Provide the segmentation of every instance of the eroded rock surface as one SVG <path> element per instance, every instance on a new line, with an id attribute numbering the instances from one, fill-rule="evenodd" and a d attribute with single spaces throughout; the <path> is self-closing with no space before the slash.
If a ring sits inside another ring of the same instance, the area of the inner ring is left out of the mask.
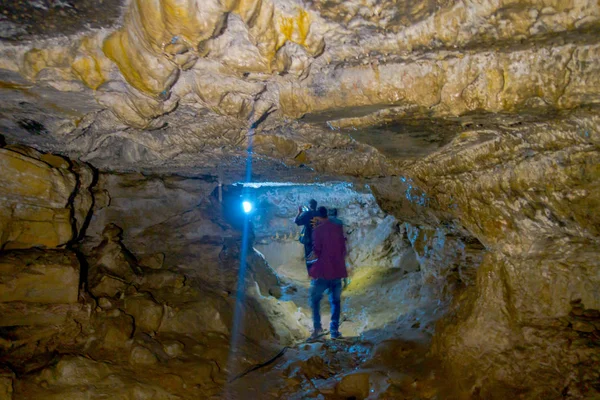
<path id="1" fill-rule="evenodd" d="M 118 378 L 90 375 L 99 396 L 109 396 L 114 385 L 130 396 L 169 396 L 185 392 L 217 394 L 224 376 L 242 238 L 211 193 L 218 185 L 242 181 L 252 160 L 252 180 L 320 183 L 329 180 L 368 184 L 382 210 L 366 217 L 360 204 L 350 214 L 369 223 L 349 223 L 350 263 L 362 266 L 346 291 L 355 302 L 349 317 L 368 330 L 360 302 L 377 303 L 368 313 L 433 336 L 433 354 L 456 375 L 468 396 L 488 398 L 594 398 L 598 389 L 598 331 L 599 185 L 599 59 L 600 5 L 594 0 L 512 1 L 379 0 L 321 1 L 265 0 L 103 1 L 107 9 L 91 17 L 98 4 L 43 0 L 10 5 L 0 19 L 0 79 L 0 249 L 75 248 L 92 261 L 80 280 L 89 285 L 79 303 L 21 304 L 2 313 L 21 324 L 3 335 L 23 347 L 9 347 L 5 354 L 20 375 L 46 368 L 55 353 L 88 351 L 99 358 L 89 370 L 109 368 L 109 343 L 120 343 Z M 392 377 L 381 391 L 377 373 L 318 376 L 324 353 L 300 366 L 311 379 L 288 373 L 290 386 L 278 387 L 275 398 L 309 391 L 315 396 L 365 396 L 367 388 L 389 397 L 412 396 L 431 398 L 445 392 L 431 389 L 432 377 Z M 249 324 L 294 313 L 285 297 L 302 295 L 280 290 L 278 278 L 259 255 L 249 253 L 246 279 Z M 267 258 L 298 248 L 289 219 L 298 196 L 273 204 L 265 195 L 265 204 L 279 210 L 254 226 Z M 11 371 L 1 375 L 0 392 L 32 393 L 30 398 L 81 392 L 77 382 L 36 380 L 15 384 Z M 184 375 L 167 378 L 169 390 L 133 378 L 142 367 L 161 374 L 169 363 L 202 366 L 197 378 Z M 264 325 L 256 335 L 291 342 L 306 332 L 297 317 Z M 102 232 L 111 222 L 123 229 L 123 239 L 102 237 Z M 180 342 L 185 350 L 171 361 L 162 344 Z M 379 300 L 376 284 L 403 306 Z M 45 326 L 38 332 L 25 322 L 30 316 Z M 188 324 L 194 330 L 193 338 L 178 337 Z M 108 173 L 99 174 L 75 159 L 86 161 Z M 325 197 L 324 203 L 350 205 L 348 201 Z M 137 332 L 131 314 L 144 321 Z M 79 366 L 79 355 L 64 361 Z M 386 323 L 372 328 L 390 332 Z"/>
<path id="2" fill-rule="evenodd" d="M 91 207 L 91 194 L 87 191 L 92 182 L 93 170 L 82 164 L 77 164 L 76 169 L 84 173 L 84 182 L 80 182 L 78 176 L 72 168 L 72 163 L 68 160 L 56 155 L 40 153 L 31 148 L 16 146 L 0 147 L 0 162 L 2 169 L 0 180 L 1 195 L 0 200 L 0 222 L 1 226 L 0 247 L 4 249 L 22 249 L 34 247 L 54 248 L 64 245 L 74 238 L 82 227 Z"/>
<path id="3" fill-rule="evenodd" d="M 0 254 L 0 302 L 9 302 L 20 301 L 32 303 L 76 303 L 78 299 L 78 293 L 80 277 L 80 265 L 75 254 L 68 251 L 50 251 L 31 250 L 27 251 L 13 251 Z"/>
<path id="4" fill-rule="evenodd" d="M 571 310 L 571 301 L 582 301 L 587 307 L 596 308 L 598 300 L 593 289 L 598 253 L 598 237 L 596 217 L 588 213 L 589 205 L 595 208 L 598 201 L 597 140 L 598 134 L 594 118 L 578 117 L 560 123 L 560 129 L 547 124 L 507 129 L 502 136 L 486 140 L 484 132 L 475 132 L 456 140 L 443 152 L 416 164 L 411 172 L 419 182 L 399 179 L 379 191 L 382 206 L 421 223 L 453 226 L 458 233 L 465 228 L 489 250 L 477 272 L 477 282 L 461 298 L 456 315 L 441 327 L 437 337 L 437 351 L 448 356 L 450 362 L 469 368 L 477 364 L 494 377 L 480 384 L 485 388 L 504 382 L 522 388 L 532 388 L 531 397 L 548 396 L 558 387 L 550 379 L 558 370 L 565 376 L 579 369 L 595 368 L 583 361 L 572 362 L 571 353 L 597 351 L 597 341 L 577 341 L 570 328 L 573 322 L 562 322 Z M 561 383 L 560 390 L 579 392 L 592 390 L 593 378 L 574 379 L 569 383 Z M 534 376 L 546 376 L 547 385 L 527 380 Z M 506 359 L 520 359 L 508 370 Z M 548 364 L 538 364 L 541 354 L 549 358 Z M 557 344 L 550 350 L 547 346 L 551 343 Z"/>
<path id="5" fill-rule="evenodd" d="M 238 372 L 261 359 L 260 354 L 277 343 L 289 343 L 308 334 L 272 295 L 280 295 L 279 279 L 264 260 L 254 252 L 248 255 L 248 272 L 240 285 L 247 298 L 238 298 L 239 263 L 241 235 L 224 221 L 218 207 L 211 214 L 201 207 L 209 205 L 212 183 L 203 182 L 211 190 L 199 189 L 201 181 L 155 177 L 146 181 L 118 175 L 111 181 L 107 175 L 87 195 L 92 199 L 79 204 L 95 204 L 94 215 L 82 214 L 86 227 L 84 245 L 62 249 L 5 250 L 0 256 L 0 285 L 4 288 L 0 297 L 0 354 L 8 372 L 2 375 L 2 390 L 19 398 L 29 398 L 74 396 L 85 386 L 94 385 L 94 397 L 117 392 L 137 399 L 141 393 L 161 394 L 162 398 L 206 398 L 219 393 L 228 375 Z M 24 162 L 53 171 L 49 165 L 36 161 L 40 158 L 52 161 L 76 182 L 85 182 L 87 170 L 68 171 L 71 162 L 60 157 L 41 154 L 23 147 L 20 154 Z M 143 208 L 153 185 L 163 187 L 163 208 L 172 212 L 153 215 L 157 207 Z M 125 207 L 116 200 L 133 182 L 140 189 L 128 198 L 135 205 Z M 159 265 L 144 266 L 127 246 L 154 260 L 159 253 Z M 51 188 L 57 177 L 51 173 L 38 178 L 39 186 Z M 163 376 L 169 370 L 172 382 L 151 384 L 152 376 Z M 131 208 L 138 208 L 139 214 L 150 218 L 123 218 Z M 204 258 L 196 259 L 197 244 L 204 247 Z M 72 207 L 77 194 L 71 193 L 66 206 Z M 233 319 L 236 307 L 240 307 L 241 318 Z M 175 241 L 165 241 L 166 236 L 176 240 L 180 247 L 173 248 Z M 119 221 L 127 228 L 122 229 L 110 220 Z M 78 212 L 71 208 L 68 215 Z M 239 335 L 244 340 L 232 340 Z"/>
<path id="6" fill-rule="evenodd" d="M 67 42 L 41 34 L 25 45 L 3 43 L 0 54 L 4 96 L 3 132 L 12 140 L 84 157 L 99 166 L 115 169 L 171 170 L 205 172 L 224 164 L 239 177 L 249 123 L 270 112 L 267 122 L 255 132 L 254 146 L 264 168 L 277 168 L 285 174 L 281 161 L 290 166 L 307 165 L 322 172 L 369 176 L 400 172 L 393 158 L 409 160 L 435 151 L 461 132 L 456 128 L 480 119 L 516 123 L 597 104 L 598 82 L 596 78 L 597 39 L 600 11 L 596 2 L 584 0 L 550 3 L 407 1 L 342 2 L 244 1 L 186 1 L 176 5 L 166 0 L 149 3 L 134 1 L 125 3 L 120 24 L 98 31 L 82 31 Z M 383 130 L 391 140 L 379 143 L 376 130 L 366 136 L 351 130 L 398 123 L 407 128 Z M 36 11 L 53 13 L 56 6 L 39 4 Z M 91 7 L 84 3 L 77 12 L 85 14 Z M 396 148 L 390 160 L 381 156 Z M 61 10 L 66 19 L 73 7 Z M 302 122 L 293 121 L 308 114 Z"/>

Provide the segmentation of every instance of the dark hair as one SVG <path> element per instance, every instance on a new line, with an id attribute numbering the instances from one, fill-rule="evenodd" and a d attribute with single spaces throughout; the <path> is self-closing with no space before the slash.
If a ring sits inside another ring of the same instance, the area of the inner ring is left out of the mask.
<path id="1" fill-rule="evenodd" d="M 309 202 L 310 209 L 315 210 L 317 209 L 317 201 L 313 199 L 312 198 Z"/>
<path id="2" fill-rule="evenodd" d="M 327 208 L 323 206 L 322 206 L 318 208 L 317 212 L 319 217 L 323 218 L 327 218 L 328 212 Z"/>

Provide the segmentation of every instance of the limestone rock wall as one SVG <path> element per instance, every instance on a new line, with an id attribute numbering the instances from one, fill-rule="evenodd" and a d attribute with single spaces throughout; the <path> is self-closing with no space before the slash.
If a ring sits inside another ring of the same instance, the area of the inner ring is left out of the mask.
<path id="1" fill-rule="evenodd" d="M 81 302 L 80 289 L 83 267 L 76 253 L 66 247 L 74 242 L 86 227 L 93 200 L 90 189 L 95 179 L 95 174 L 91 167 L 77 161 L 72 161 L 53 154 L 45 154 L 24 146 L 14 145 L 0 148 L 0 162 L 2 169 L 0 181 L 0 325 L 3 329 L 0 339 L 0 353 L 5 366 L 10 366 L 11 371 L 21 374 L 49 362 L 56 351 L 70 351 L 79 347 L 78 338 L 82 331 L 82 327 L 89 323 L 91 306 Z M 12 377 L 3 373 L 3 381 L 10 377 L 11 383 L 6 390 L 12 389 Z"/>
<path id="2" fill-rule="evenodd" d="M 169 358 L 138 336 L 133 347 L 133 314 L 148 321 L 140 326 L 149 333 L 167 314 L 173 333 L 183 325 L 178 315 L 189 315 L 198 341 L 181 345 L 203 357 L 202 342 L 208 331 L 198 321 L 208 318 L 222 335 L 237 277 L 240 235 L 214 211 L 218 207 L 206 195 L 215 187 L 214 177 L 224 175 L 227 183 L 241 180 L 250 154 L 254 180 L 283 179 L 299 182 L 329 179 L 316 174 L 368 178 L 381 208 L 396 218 L 354 213 L 370 226 L 353 225 L 352 237 L 368 245 L 362 253 L 351 252 L 352 263 L 393 265 L 418 260 L 421 276 L 455 299 L 450 315 L 438 326 L 434 351 L 447 356 L 449 367 L 471 382 L 474 394 L 485 398 L 504 395 L 496 386 L 508 385 L 527 397 L 580 396 L 592 391 L 599 362 L 593 357 L 598 336 L 594 316 L 600 305 L 597 268 L 599 241 L 598 135 L 600 7 L 595 0 L 398 0 L 262 1 L 136 0 L 122 2 L 125 11 L 115 27 L 84 32 L 55 28 L 70 37 L 33 36 L 26 42 L 0 42 L 0 249 L 64 248 L 82 239 L 80 250 L 91 258 L 91 281 L 102 313 L 96 320 L 97 343 L 128 343 L 127 360 L 137 365 L 161 365 Z M 166 173 L 181 172 L 201 179 L 104 174 L 92 198 L 89 188 L 97 179 L 85 165 L 15 145 L 20 143 L 86 160 L 106 169 Z M 203 287 L 215 294 L 210 314 L 194 315 L 198 292 L 189 295 L 179 311 L 163 292 L 151 298 L 144 293 L 163 285 L 178 289 Z M 277 292 L 277 280 L 257 255 L 249 256 L 250 276 L 259 286 L 253 297 L 261 308 L 260 296 Z M 292 238 L 288 211 L 256 223 L 258 235 Z M 42 340 L 27 342 L 25 354 L 54 352 L 52 328 L 45 327 Z M 18 18 L 1 17 L 1 36 L 19 32 Z M 123 228 L 123 239 L 101 236 L 111 222 Z M 207 361 L 201 384 L 215 383 L 214 365 Z M 48 322 L 65 313 L 63 305 L 52 305 Z M 101 363 L 97 383 L 108 388 L 105 365 Z M 55 368 L 59 370 L 86 363 L 76 357 Z M 58 379 L 51 382 L 72 391 L 76 383 Z M 142 391 L 130 378 L 119 383 Z M 249 132 L 249 124 L 261 119 L 258 129 Z M 80 326 L 72 320 L 67 333 Z"/>
<path id="3" fill-rule="evenodd" d="M 33 303 L 76 303 L 78 299 L 78 293 L 80 277 L 80 269 L 79 262 L 74 253 L 63 251 L 56 251 L 46 252 L 39 250 L 32 250 L 28 251 L 17 251 L 7 252 L 0 255 L 0 275 L 2 276 L 0 286 L 0 302 L 8 302 L 21 301 Z"/>
<path id="4" fill-rule="evenodd" d="M 246 276 L 240 276 L 241 233 L 224 221 L 220 206 L 211 195 L 216 183 L 209 180 L 127 174 L 102 174 L 98 177 L 85 165 L 23 147 L 1 148 L 7 168 L 12 168 L 13 177 L 3 175 L 3 200 L 11 200 L 16 208 L 30 203 L 44 205 L 49 215 L 62 212 L 67 217 L 69 237 L 64 236 L 64 243 L 44 242 L 50 249 L 39 248 L 8 250 L 17 241 L 8 241 L 0 256 L 0 355 L 8 373 L 2 373 L 2 392 L 22 398 L 48 398 L 57 393 L 68 396 L 77 385 L 95 383 L 97 396 L 115 392 L 115 378 L 121 391 L 137 398 L 139 391 L 157 390 L 169 399 L 177 393 L 196 397 L 220 391 L 228 374 L 237 373 L 262 359 L 261 355 L 279 343 L 288 344 L 308 334 L 290 311 L 289 304 L 276 300 L 281 295 L 279 279 L 263 258 L 253 252 L 248 255 Z M 147 367 L 163 378 L 168 370 L 177 382 L 174 388 L 162 382 L 154 389 L 149 377 L 142 385 L 138 376 L 147 375 Z M 24 247 L 40 246 L 35 231 L 28 242 L 21 238 L 18 243 Z M 195 390 L 183 385 L 183 381 L 196 384 Z M 12 235 L 3 231 L 3 238 L 23 237 Z M 86 363 L 84 355 L 99 361 Z M 104 371 L 110 371 L 112 378 L 106 381 Z M 12 218 L 5 226 L 14 227 Z"/>
<path id="5" fill-rule="evenodd" d="M 84 245 L 85 253 L 90 252 L 90 247 L 102 241 L 102 232 L 108 224 L 115 224 L 123 229 L 123 245 L 137 257 L 141 265 L 147 268 L 187 271 L 191 278 L 229 292 L 235 291 L 237 283 L 241 237 L 241 232 L 233 228 L 222 215 L 226 212 L 211 194 L 218 184 L 215 180 L 191 179 L 166 176 L 152 176 L 146 177 L 136 174 L 101 174 L 96 191 L 103 200 L 98 202 L 88 230 L 88 240 Z M 277 294 L 279 290 L 277 278 L 264 260 L 251 251 L 248 257 L 249 271 L 257 281 L 263 294 Z"/>
<path id="6" fill-rule="evenodd" d="M 93 180 L 93 172 L 88 166 L 71 162 L 61 157 L 50 154 L 42 154 L 30 148 L 15 146 L 0 148 L 0 162 L 3 172 L 0 178 L 0 249 L 24 249 L 34 247 L 56 248 L 66 244 L 77 237 L 78 233 L 83 227 L 91 206 L 92 198 L 89 190 Z"/>
<path id="7" fill-rule="evenodd" d="M 251 219 L 256 237 L 257 248 L 266 254 L 268 259 L 279 265 L 294 263 L 300 271 L 304 258 L 302 245 L 297 241 L 302 228 L 293 223 L 300 205 L 307 205 L 310 199 L 317 199 L 318 205 L 337 210 L 339 220 L 343 223 L 347 242 L 348 256 L 347 260 L 349 268 L 354 269 L 364 266 L 377 266 L 381 268 L 399 268 L 411 273 L 419 268 L 417 261 L 400 223 L 392 215 L 387 215 L 379 209 L 369 187 L 360 184 L 338 183 L 333 182 L 325 184 L 281 185 L 276 183 L 259 185 L 255 188 L 250 188 L 247 195 L 255 204 L 256 211 L 252 215 Z M 280 254 L 278 248 L 286 249 Z"/>
<path id="8" fill-rule="evenodd" d="M 596 214 L 589 211 L 598 207 L 598 136 L 596 117 L 575 117 L 548 124 L 540 124 L 502 131 L 501 135 L 490 140 L 483 139 L 484 132 L 474 132 L 463 138 L 458 138 L 445 150 L 418 163 L 410 171 L 415 180 L 399 179 L 382 185 L 376 193 L 383 207 L 417 223 L 441 227 L 446 231 L 465 232 L 476 237 L 488 250 L 477 273 L 476 284 L 457 300 L 455 313 L 440 326 L 436 341 L 436 351 L 449 357 L 449 363 L 478 378 L 477 390 L 493 397 L 492 385 L 504 383 L 528 390 L 533 398 L 548 396 L 554 389 L 576 394 L 589 389 L 594 375 L 580 375 L 594 366 L 588 355 L 576 360 L 571 356 L 579 351 L 588 354 L 597 349 L 598 341 L 573 331 L 577 325 L 568 317 L 574 303 L 581 302 L 586 309 L 597 309 L 598 222 Z M 555 376 L 573 376 L 570 382 L 555 381 Z M 487 379 L 476 372 L 485 370 Z M 545 378 L 533 381 L 536 376 Z"/>

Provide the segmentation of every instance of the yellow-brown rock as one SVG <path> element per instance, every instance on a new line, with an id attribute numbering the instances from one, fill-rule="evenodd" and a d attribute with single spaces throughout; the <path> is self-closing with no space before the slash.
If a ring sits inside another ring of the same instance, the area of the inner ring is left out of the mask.
<path id="1" fill-rule="evenodd" d="M 82 357 L 65 357 L 56 364 L 54 368 L 43 371 L 39 379 L 45 381 L 50 384 L 73 385 L 78 385 L 101 380 L 109 375 L 112 371 L 109 365 L 105 363 L 101 363 Z"/>
<path id="2" fill-rule="evenodd" d="M 337 394 L 343 397 L 353 397 L 357 399 L 365 399 L 369 396 L 370 392 L 370 377 L 368 373 L 362 372 L 358 372 L 356 373 L 350 374 L 343 377 L 337 387 Z"/>
<path id="3" fill-rule="evenodd" d="M 0 246 L 5 249 L 29 248 L 34 246 L 53 248 L 63 245 L 73 238 L 71 211 L 69 204 L 70 197 L 76 188 L 76 180 L 75 175 L 65 168 L 55 168 L 44 162 L 6 149 L 0 149 L 0 165 L 3 172 L 0 176 L 0 201 L 2 207 L 0 211 Z"/>
<path id="4" fill-rule="evenodd" d="M 12 399 L 13 390 L 13 386 L 14 372 L 7 370 L 0 370 L 0 398 L 8 400 Z"/>
<path id="5" fill-rule="evenodd" d="M 155 355 L 148 349 L 142 346 L 136 346 L 132 349 L 129 360 L 132 365 L 145 366 L 156 364 L 158 361 Z"/>
<path id="6" fill-rule="evenodd" d="M 223 315 L 223 310 L 227 310 L 228 308 L 224 299 L 211 295 L 213 296 L 206 296 L 200 301 L 180 305 L 175 308 L 167 306 L 159 332 L 184 334 L 186 333 L 196 335 L 205 332 L 216 332 L 226 334 L 230 333 L 229 326 L 229 320 L 227 315 Z"/>
<path id="7" fill-rule="evenodd" d="M 90 258 L 90 266 L 88 276 L 88 281 L 93 293 L 97 296 L 109 295 L 109 298 L 113 296 L 124 287 L 138 279 L 139 270 L 136 259 L 125 247 L 121 242 L 122 229 L 114 224 L 110 224 L 105 227 L 102 234 L 104 238 L 100 245 L 94 248 Z"/>
<path id="8" fill-rule="evenodd" d="M 541 351 L 549 342 L 565 343 L 571 340 L 568 331 L 555 332 L 552 323 L 572 311 L 571 301 L 581 301 L 586 307 L 597 308 L 600 300 L 591 287 L 597 284 L 595 265 L 599 253 L 597 217 L 587 211 L 598 206 L 598 163 L 596 117 L 574 117 L 568 120 L 522 127 L 507 131 L 490 140 L 478 141 L 471 137 L 458 138 L 443 151 L 414 164 L 409 173 L 420 182 L 400 182 L 379 192 L 383 204 L 401 215 L 406 209 L 411 219 L 426 224 L 436 224 L 435 219 L 445 221 L 444 226 L 466 227 L 488 250 L 477 272 L 476 285 L 461 295 L 457 316 L 446 321 L 438 328 L 434 347 L 437 354 L 444 355 L 452 365 L 470 369 L 471 376 L 477 376 L 477 370 L 485 370 L 488 377 L 492 375 L 494 384 L 516 382 L 517 375 L 528 378 L 540 373 L 550 376 L 557 371 L 564 373 L 574 368 L 567 354 L 581 350 L 561 348 Z M 536 387 L 534 396 L 544 396 L 552 391 L 551 379 L 547 379 L 548 385 L 535 385 L 530 381 L 521 381 L 523 386 Z M 519 361 L 508 371 L 501 360 L 503 353 L 520 352 Z M 552 372 L 536 365 L 535 361 L 543 353 L 552 366 Z M 404 196 L 402 202 L 384 200 L 388 196 Z M 486 389 L 486 394 L 494 391 L 491 384 Z"/>
<path id="9" fill-rule="evenodd" d="M 79 304 L 43 303 L 35 303 L 18 301 L 14 302 L 0 303 L 0 326 L 6 326 L 10 327 L 21 326 L 63 326 L 71 322 L 70 319 L 78 319 L 85 320 L 89 310 L 84 306 Z"/>
<path id="10" fill-rule="evenodd" d="M 141 294 L 133 296 L 127 296 L 124 303 L 125 307 L 125 312 L 134 317 L 136 329 L 142 332 L 154 332 L 158 331 L 162 321 L 164 310 L 163 305 L 157 303 L 148 295 Z"/>
<path id="11" fill-rule="evenodd" d="M 115 351 L 121 351 L 130 347 L 130 340 L 134 332 L 134 321 L 132 317 L 123 313 L 118 310 L 114 310 L 109 312 L 97 314 L 91 321 L 94 327 L 94 339 L 93 346 L 90 350 L 90 353 L 101 357 L 105 357 Z"/>
<path id="12" fill-rule="evenodd" d="M 17 301 L 35 303 L 76 303 L 78 299 L 80 272 L 79 262 L 75 254 L 69 251 L 52 251 L 29 250 L 25 251 L 13 251 L 0 254 L 0 302 L 12 302 Z"/>

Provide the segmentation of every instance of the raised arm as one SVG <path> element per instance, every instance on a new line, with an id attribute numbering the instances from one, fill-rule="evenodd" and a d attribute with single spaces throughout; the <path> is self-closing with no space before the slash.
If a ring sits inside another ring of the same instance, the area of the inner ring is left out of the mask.
<path id="1" fill-rule="evenodd" d="M 311 216 L 309 212 L 302 212 L 302 208 L 299 208 L 299 212 L 296 217 L 294 221 L 298 226 L 308 225 L 310 222 L 310 216 Z"/>

